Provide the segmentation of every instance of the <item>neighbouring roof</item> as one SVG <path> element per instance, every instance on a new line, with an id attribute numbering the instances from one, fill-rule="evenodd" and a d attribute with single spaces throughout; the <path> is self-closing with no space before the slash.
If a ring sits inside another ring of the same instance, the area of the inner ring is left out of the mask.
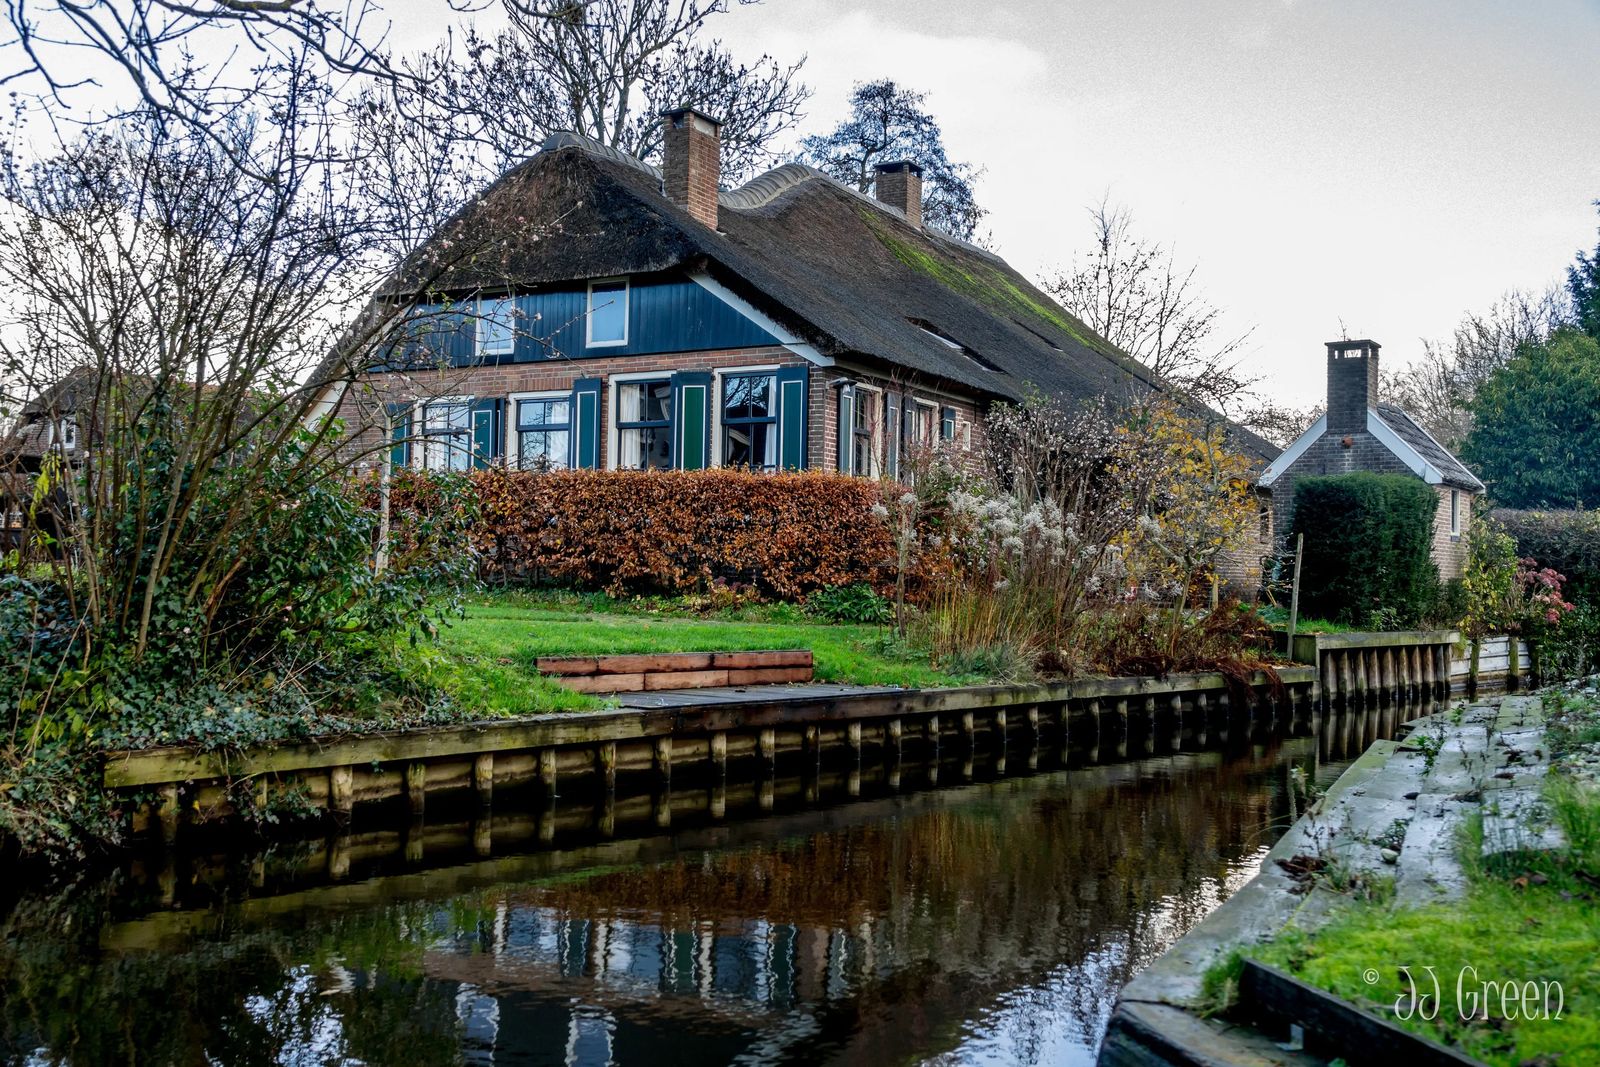
<path id="1" fill-rule="evenodd" d="M 1367 411 L 1367 431 L 1416 474 L 1430 484 L 1442 484 L 1476 493 L 1485 492 L 1485 486 L 1457 459 L 1401 408 L 1388 404 L 1380 404 Z M 1285 473 L 1319 440 L 1327 435 L 1327 416 L 1323 415 L 1265 468 L 1258 481 L 1260 487 L 1269 488 Z"/>
<path id="2" fill-rule="evenodd" d="M 395 297 L 430 291 L 458 293 L 679 269 L 703 271 L 829 358 L 842 357 L 960 385 L 998 399 L 1018 400 L 1035 391 L 1069 400 L 1145 395 L 1171 387 L 1068 313 L 1002 259 L 984 249 L 907 222 L 900 212 L 799 163 L 781 166 L 720 197 L 719 229 L 713 232 L 665 197 L 656 168 L 575 134 L 557 134 L 531 159 L 507 172 L 406 261 L 380 294 Z M 1230 428 L 1235 447 L 1265 462 L 1279 453 L 1270 443 L 1241 427 Z"/>
<path id="3" fill-rule="evenodd" d="M 1439 473 L 1441 483 L 1475 492 L 1484 492 L 1486 487 L 1480 480 L 1403 409 L 1394 405 L 1379 403 L 1374 410 L 1383 423 Z"/>

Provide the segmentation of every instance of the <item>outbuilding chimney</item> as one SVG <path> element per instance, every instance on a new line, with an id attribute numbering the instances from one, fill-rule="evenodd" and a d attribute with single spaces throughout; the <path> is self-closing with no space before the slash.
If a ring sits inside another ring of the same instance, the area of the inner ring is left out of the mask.
<path id="1" fill-rule="evenodd" d="M 703 224 L 714 230 L 718 224 L 718 199 L 720 172 L 720 121 L 689 106 L 661 112 L 664 123 L 663 177 L 666 196 Z"/>
<path id="2" fill-rule="evenodd" d="M 875 178 L 875 196 L 881 202 L 900 210 L 911 225 L 920 229 L 922 225 L 922 184 L 923 168 L 910 160 L 877 164 Z"/>
<path id="3" fill-rule="evenodd" d="M 1332 341 L 1326 344 L 1328 356 L 1327 431 L 1333 435 L 1345 435 L 1365 431 L 1367 424 L 1367 410 L 1378 401 L 1379 344 L 1370 339 Z"/>

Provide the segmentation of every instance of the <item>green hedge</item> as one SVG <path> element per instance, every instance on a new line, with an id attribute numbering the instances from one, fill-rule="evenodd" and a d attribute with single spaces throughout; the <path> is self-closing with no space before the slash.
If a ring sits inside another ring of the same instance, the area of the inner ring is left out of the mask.
<path id="1" fill-rule="evenodd" d="M 1430 485 L 1407 475 L 1356 474 L 1302 478 L 1297 482 L 1289 544 L 1294 545 L 1296 534 L 1305 534 L 1305 550 L 1301 575 L 1300 614 L 1374 628 L 1416 626 L 1431 614 L 1439 595 L 1439 581 L 1431 550 L 1438 495 Z"/>
<path id="2" fill-rule="evenodd" d="M 1568 601 L 1600 607 L 1600 511 L 1557 510 L 1553 511 L 1531 511 L 1500 509 L 1492 514 L 1515 540 L 1519 556 L 1533 558 L 1540 566 L 1555 569 L 1566 578 L 1562 593 Z"/>

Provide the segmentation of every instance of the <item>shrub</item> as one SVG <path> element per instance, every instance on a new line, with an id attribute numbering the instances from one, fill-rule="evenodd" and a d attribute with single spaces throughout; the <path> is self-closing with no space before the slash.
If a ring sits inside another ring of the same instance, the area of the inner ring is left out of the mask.
<path id="1" fill-rule="evenodd" d="M 767 474 L 730 470 L 676 471 L 587 471 L 515 472 L 493 469 L 472 475 L 482 513 L 473 534 L 490 580 L 546 580 L 579 587 L 603 589 L 612 594 L 705 592 L 719 581 L 767 599 L 799 599 L 828 587 L 863 583 L 883 591 L 892 586 L 896 553 L 890 528 L 873 509 L 882 503 L 882 490 L 876 481 L 819 473 Z M 411 475 L 394 484 L 395 509 L 403 510 L 427 479 Z"/>
<path id="2" fill-rule="evenodd" d="M 1565 593 L 1575 601 L 1600 606 L 1600 511 L 1559 510 L 1555 511 L 1528 511 L 1497 509 L 1492 515 L 1514 540 L 1518 554 L 1536 560 L 1541 567 L 1548 567 L 1562 574 L 1566 578 Z"/>
<path id="3" fill-rule="evenodd" d="M 885 624 L 893 620 L 893 604 L 868 583 L 858 582 L 843 586 L 829 586 L 807 598 L 806 609 L 812 614 L 837 622 Z"/>
<path id="4" fill-rule="evenodd" d="M 1430 555 L 1438 496 L 1431 486 L 1411 476 L 1364 473 L 1299 479 L 1296 487 L 1290 544 L 1299 533 L 1305 536 L 1300 601 L 1302 613 L 1359 625 L 1383 612 L 1402 626 L 1419 624 L 1438 598 L 1438 573 Z"/>

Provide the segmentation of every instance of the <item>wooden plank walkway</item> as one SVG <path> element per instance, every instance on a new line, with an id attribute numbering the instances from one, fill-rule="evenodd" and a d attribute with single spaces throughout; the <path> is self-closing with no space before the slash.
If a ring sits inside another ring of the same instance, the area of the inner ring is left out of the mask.
<path id="1" fill-rule="evenodd" d="M 901 687 L 874 687 L 824 683 L 797 685 L 759 685 L 732 687 L 715 687 L 686 690 L 618 693 L 614 696 L 622 707 L 643 709 L 678 708 L 749 701 L 785 702 L 897 694 L 909 691 Z"/>

